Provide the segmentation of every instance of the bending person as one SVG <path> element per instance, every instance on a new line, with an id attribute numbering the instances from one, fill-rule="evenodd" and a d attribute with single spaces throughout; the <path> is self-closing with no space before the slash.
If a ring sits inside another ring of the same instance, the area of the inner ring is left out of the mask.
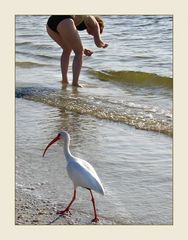
<path id="1" fill-rule="evenodd" d="M 101 48 L 105 48 L 108 46 L 101 38 L 101 33 L 103 32 L 104 24 L 101 18 L 92 16 L 84 15 L 51 15 L 48 20 L 47 25 L 47 31 L 49 35 L 63 50 L 61 58 L 61 62 L 62 82 L 64 84 L 68 84 L 68 78 L 67 76 L 70 56 L 72 51 L 73 51 L 75 55 L 73 61 L 72 69 L 73 73 L 73 78 L 72 85 L 79 87 L 79 77 L 82 65 L 82 58 L 84 53 L 86 56 L 90 56 L 94 53 L 92 51 L 83 47 L 78 31 L 87 30 L 88 34 L 93 36 L 94 41 L 97 47 Z"/>

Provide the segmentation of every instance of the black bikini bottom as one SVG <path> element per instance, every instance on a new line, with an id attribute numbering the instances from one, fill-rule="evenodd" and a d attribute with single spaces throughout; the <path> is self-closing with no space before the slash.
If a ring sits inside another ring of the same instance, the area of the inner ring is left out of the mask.
<path id="1" fill-rule="evenodd" d="M 74 18 L 70 15 L 51 15 L 48 20 L 47 24 L 50 28 L 51 29 L 56 32 L 58 32 L 57 29 L 58 24 L 65 19 L 71 18 L 72 19 Z"/>

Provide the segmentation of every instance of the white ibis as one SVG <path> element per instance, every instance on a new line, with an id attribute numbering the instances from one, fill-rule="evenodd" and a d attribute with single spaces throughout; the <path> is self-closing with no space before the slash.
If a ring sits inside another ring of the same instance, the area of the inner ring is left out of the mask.
<path id="1" fill-rule="evenodd" d="M 91 221 L 96 223 L 100 220 L 99 219 L 96 212 L 95 201 L 91 190 L 93 190 L 103 195 L 104 195 L 104 189 L 100 180 L 94 168 L 86 161 L 73 156 L 70 152 L 69 147 L 70 142 L 70 138 L 69 134 L 65 131 L 62 131 L 48 144 L 44 151 L 43 156 L 43 158 L 47 150 L 50 146 L 56 142 L 61 139 L 64 140 L 64 151 L 65 157 L 67 161 L 67 170 L 68 174 L 72 181 L 74 186 L 74 191 L 72 199 L 68 206 L 62 211 L 58 211 L 57 214 L 63 215 L 69 213 L 70 213 L 70 208 L 72 204 L 76 198 L 76 188 L 80 186 L 89 190 L 91 195 L 91 200 L 93 205 L 94 213 L 94 219 Z"/>

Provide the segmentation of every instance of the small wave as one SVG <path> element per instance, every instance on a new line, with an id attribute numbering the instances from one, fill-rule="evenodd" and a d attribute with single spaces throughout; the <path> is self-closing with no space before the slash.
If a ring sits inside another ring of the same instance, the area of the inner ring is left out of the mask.
<path id="1" fill-rule="evenodd" d="M 108 81 L 113 80 L 111 81 L 116 81 L 127 84 L 135 85 L 139 85 L 147 87 L 157 87 L 157 86 L 161 87 L 172 88 L 173 86 L 173 79 L 169 77 L 160 76 L 156 74 L 152 73 L 143 72 L 135 71 L 99 71 L 91 69 L 90 68 L 89 73 L 92 75 L 103 81 Z"/>
<path id="2" fill-rule="evenodd" d="M 16 67 L 25 68 L 35 68 L 49 66 L 48 64 L 39 63 L 33 62 L 16 62 Z"/>
<path id="3" fill-rule="evenodd" d="M 44 87 L 37 87 L 39 88 L 33 87 L 17 87 L 16 90 L 15 94 L 16 98 L 25 98 L 30 96 L 33 97 L 40 95 L 46 96 L 47 95 L 53 93 L 54 93 L 58 90 L 52 88 Z"/>
<path id="4" fill-rule="evenodd" d="M 16 88 L 16 97 L 43 103 L 50 105 L 50 106 L 60 108 L 58 109 L 74 112 L 80 114 L 84 114 L 96 117 L 102 119 L 111 121 L 124 123 L 135 127 L 139 129 L 158 132 L 163 133 L 167 135 L 172 136 L 172 123 L 170 122 L 154 118 L 151 119 L 146 116 L 138 115 L 133 113 L 129 113 L 124 110 L 123 112 L 119 112 L 114 109 L 115 108 L 111 109 L 102 105 L 95 104 L 95 99 L 91 102 L 84 98 L 78 97 L 79 96 L 74 97 L 70 95 L 65 94 L 63 91 L 55 89 L 47 88 L 22 87 Z"/>
<path id="5" fill-rule="evenodd" d="M 20 42 L 16 42 L 16 47 L 22 46 L 20 47 L 24 46 L 27 47 L 25 46 L 30 46 L 32 43 L 29 41 L 24 41 Z"/>

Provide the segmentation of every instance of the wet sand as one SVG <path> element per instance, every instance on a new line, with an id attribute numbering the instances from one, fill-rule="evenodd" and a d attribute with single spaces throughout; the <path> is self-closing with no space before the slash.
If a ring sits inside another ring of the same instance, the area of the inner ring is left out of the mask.
<path id="1" fill-rule="evenodd" d="M 71 210 L 72 215 L 68 216 L 60 216 L 56 214 L 57 210 L 65 209 L 66 205 L 67 204 L 59 204 L 61 203 L 55 204 L 47 200 L 39 199 L 38 199 L 33 195 L 20 189 L 21 188 L 17 188 L 16 191 L 16 195 L 15 218 L 15 224 L 18 225 L 70 225 L 74 224 L 81 225 L 92 225 L 90 224 L 96 225 L 90 221 L 93 219 L 93 215 L 87 214 L 83 212 L 79 211 L 79 213 L 74 206 L 73 206 Z M 103 217 L 99 215 L 100 219 L 101 219 L 99 223 L 97 223 L 98 225 L 103 224 L 118 224 L 112 221 L 107 221 L 105 218 L 103 221 Z M 29 190 L 32 191 L 32 189 Z"/>

